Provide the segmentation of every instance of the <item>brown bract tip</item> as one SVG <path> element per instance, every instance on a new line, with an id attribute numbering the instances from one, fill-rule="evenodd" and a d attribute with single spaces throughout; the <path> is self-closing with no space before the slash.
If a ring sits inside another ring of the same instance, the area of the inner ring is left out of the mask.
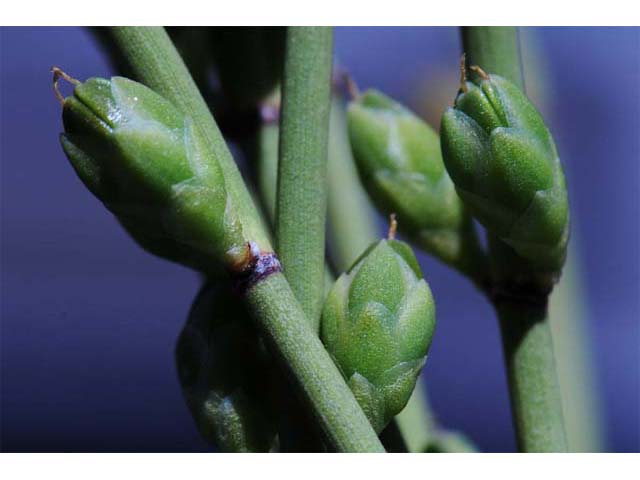
<path id="1" fill-rule="evenodd" d="M 388 239 L 390 240 L 394 240 L 396 236 L 397 230 L 397 220 L 396 215 L 397 214 L 393 213 L 389 216 L 390 223 L 388 233 Z"/>
<path id="2" fill-rule="evenodd" d="M 53 74 L 53 83 L 54 93 L 61 105 L 64 105 L 65 97 L 61 93 L 59 89 L 59 81 L 61 78 L 66 81 L 74 85 L 79 85 L 81 82 L 66 73 L 58 67 L 54 66 L 51 70 Z"/>
<path id="3" fill-rule="evenodd" d="M 489 79 L 489 75 L 480 67 L 476 65 L 474 65 L 469 67 L 470 69 L 471 70 L 477 73 L 482 79 L 483 80 L 487 80 Z"/>

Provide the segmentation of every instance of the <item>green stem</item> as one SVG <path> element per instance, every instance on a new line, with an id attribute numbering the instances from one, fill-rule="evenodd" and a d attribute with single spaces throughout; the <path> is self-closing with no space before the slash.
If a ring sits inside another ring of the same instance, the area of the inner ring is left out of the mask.
<path id="1" fill-rule="evenodd" d="M 283 360 L 330 443 L 337 451 L 356 452 L 378 452 L 384 449 L 341 375 L 315 333 L 309 328 L 307 320 L 283 275 L 276 273 L 257 283 L 245 293 L 256 322 L 269 340 L 273 353 Z M 220 132 L 192 78 L 164 29 L 153 27 L 116 27 L 112 32 L 116 45 L 138 79 L 171 101 L 183 113 L 191 116 L 213 155 L 218 158 L 223 169 L 226 187 L 233 205 L 237 210 L 246 237 L 258 243 L 263 250 L 269 248 L 268 235 L 262 224 L 254 204 Z"/>
<path id="2" fill-rule="evenodd" d="M 383 447 L 334 363 L 310 325 L 304 321 L 304 315 L 283 275 L 278 273 L 268 277 L 248 290 L 246 297 L 253 313 L 267 340 L 276 347 L 278 353 L 293 372 L 295 380 L 299 385 L 306 400 L 312 405 L 317 421 L 321 424 L 328 441 L 340 452 L 384 452 Z"/>
<path id="3" fill-rule="evenodd" d="M 495 305 L 500 320 L 511 399 L 512 411 L 520 449 L 524 451 L 566 451 L 567 447 L 562 410 L 562 405 L 555 364 L 552 339 L 547 318 L 546 298 L 540 300 L 546 307 L 533 307 L 526 303 L 507 300 Z M 464 50 L 467 55 L 468 64 L 476 64 L 489 73 L 501 75 L 524 89 L 524 84 L 519 49 L 518 33 L 516 27 L 464 27 L 462 33 Z M 496 238 L 489 238 L 494 273 L 502 277 L 506 271 L 510 278 L 529 274 L 511 249 Z M 523 270 L 518 273 L 521 264 Z"/>
<path id="4" fill-rule="evenodd" d="M 478 65 L 489 73 L 493 73 L 506 78 L 524 90 L 524 85 L 520 57 L 518 32 L 516 27 L 462 27 L 463 48 L 466 55 L 467 65 Z"/>
<path id="5" fill-rule="evenodd" d="M 500 322 L 511 398 L 512 410 L 520 450 L 528 452 L 559 452 L 568 451 L 564 428 L 561 397 L 556 373 L 553 347 L 546 306 L 533 306 L 520 303 L 500 302 L 496 307 Z"/>
<path id="6" fill-rule="evenodd" d="M 326 171 L 331 82 L 333 35 L 331 27 L 289 27 L 287 33 L 282 93 L 275 233 L 278 253 L 286 276 L 307 317 L 317 332 L 319 327 L 320 315 L 324 294 L 325 229 L 327 194 Z"/>
<path id="7" fill-rule="evenodd" d="M 581 281 L 579 250 L 576 246 L 576 239 L 574 235 L 560 283 L 555 288 L 550 298 L 549 309 L 557 370 L 563 404 L 563 409 L 569 452 L 601 452 L 604 448 L 602 436 L 598 392 L 594 384 L 593 361 L 589 336 L 585 318 L 584 288 Z"/>
<path id="8" fill-rule="evenodd" d="M 332 260 L 337 272 L 345 272 L 371 243 L 379 239 L 379 234 L 374 213 L 365 190 L 361 184 L 353 157 L 347 133 L 346 116 L 346 109 L 343 101 L 338 95 L 334 95 L 331 106 L 329 135 L 328 174 L 328 210 L 327 214 L 329 243 L 332 250 Z"/>

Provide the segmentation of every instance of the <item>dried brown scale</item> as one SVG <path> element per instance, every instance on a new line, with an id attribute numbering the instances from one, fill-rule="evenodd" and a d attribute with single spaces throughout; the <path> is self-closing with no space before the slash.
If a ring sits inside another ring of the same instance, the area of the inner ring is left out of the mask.
<path id="1" fill-rule="evenodd" d="M 58 83 L 61 78 L 75 86 L 81 83 L 80 81 L 72 77 L 58 67 L 54 66 L 51 70 L 53 74 L 53 85 L 54 93 L 61 105 L 64 105 L 65 98 L 60 91 Z"/>

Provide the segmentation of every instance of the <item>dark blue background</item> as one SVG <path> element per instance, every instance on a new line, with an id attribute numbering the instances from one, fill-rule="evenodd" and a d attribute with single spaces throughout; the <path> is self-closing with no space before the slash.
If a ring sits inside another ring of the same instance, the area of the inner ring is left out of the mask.
<path id="1" fill-rule="evenodd" d="M 57 64 L 80 79 L 113 74 L 87 32 L 77 28 L 13 28 L 1 30 L 1 175 L 2 241 L 1 406 L 2 450 L 109 451 L 206 451 L 206 446 L 198 437 L 181 396 L 173 363 L 173 345 L 200 280 L 192 272 L 144 253 L 128 238 L 103 207 L 81 185 L 62 154 L 57 137 L 61 127 L 60 108 L 52 93 L 49 67 Z M 559 147 L 569 183 L 574 223 L 573 233 L 580 245 L 585 299 L 608 450 L 639 451 L 639 229 L 640 37 L 638 29 L 535 29 L 547 69 L 546 114 Z M 435 410 L 442 423 L 464 431 L 486 451 L 514 450 L 498 330 L 490 307 L 464 280 L 425 256 L 421 260 L 438 302 L 438 330 L 425 372 Z M 433 115 L 451 101 L 461 43 L 455 28 L 341 28 L 336 31 L 336 55 L 363 87 L 374 86 Z"/>

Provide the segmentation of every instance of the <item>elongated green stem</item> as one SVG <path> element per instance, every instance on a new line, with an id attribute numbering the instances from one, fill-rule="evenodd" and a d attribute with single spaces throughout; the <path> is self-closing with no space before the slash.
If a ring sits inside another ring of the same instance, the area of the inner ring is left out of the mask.
<path id="1" fill-rule="evenodd" d="M 493 73 L 506 78 L 520 87 L 524 87 L 520 57 L 518 32 L 516 27 L 463 27 L 462 31 L 463 45 L 466 56 L 467 65 L 478 65 L 489 73 Z"/>
<path id="2" fill-rule="evenodd" d="M 338 272 L 345 272 L 371 243 L 379 239 L 379 234 L 373 209 L 370 204 L 368 197 L 360 181 L 351 150 L 347 133 L 345 104 L 339 96 L 334 95 L 331 106 L 329 137 L 328 172 L 328 227 L 329 243 L 332 248 L 332 257 L 333 263 Z"/>
<path id="3" fill-rule="evenodd" d="M 562 452 L 567 450 L 560 393 L 555 367 L 553 347 L 546 306 L 526 306 L 521 303 L 501 302 L 497 307 L 503 341 L 513 414 L 520 450 L 528 452 Z"/>
<path id="4" fill-rule="evenodd" d="M 545 307 L 534 307 L 524 302 L 515 303 L 509 300 L 501 302 L 496 306 L 500 320 L 511 399 L 512 412 L 520 449 L 524 451 L 566 451 L 567 447 L 562 410 L 562 405 L 555 364 L 552 339 L 547 318 L 546 299 L 541 299 Z M 462 32 L 464 49 L 469 64 L 477 64 L 487 72 L 501 75 L 524 89 L 524 85 L 519 50 L 518 34 L 516 27 L 465 27 Z M 497 238 L 490 238 L 491 254 L 494 268 L 512 270 L 518 266 L 514 252 Z"/>
<path id="5" fill-rule="evenodd" d="M 294 377 L 304 394 L 305 399 L 312 405 L 317 419 L 331 445 L 342 452 L 384 452 L 383 447 L 331 358 L 324 348 L 320 340 L 307 322 L 303 321 L 304 315 L 283 275 L 278 273 L 270 276 L 250 289 L 247 293 L 246 297 L 266 338 L 270 341 L 294 373 Z"/>
<path id="6" fill-rule="evenodd" d="M 326 178 L 327 146 L 330 103 L 333 35 L 331 27 L 289 27 L 287 31 L 284 74 L 282 92 L 276 215 L 276 235 L 277 251 L 283 265 L 285 274 L 307 317 L 318 331 L 324 288 L 325 229 L 327 193 Z"/>
<path id="7" fill-rule="evenodd" d="M 246 297 L 256 322 L 270 341 L 272 351 L 287 367 L 333 448 L 339 451 L 354 452 L 383 452 L 382 445 L 337 368 L 313 331 L 309 327 L 306 318 L 283 275 L 276 273 L 259 282 L 247 291 Z M 112 29 L 115 43 L 137 78 L 172 102 L 184 114 L 190 115 L 206 142 L 210 153 L 218 158 L 224 172 L 225 184 L 234 208 L 238 211 L 245 235 L 257 243 L 263 249 L 269 248 L 268 235 L 260 221 L 257 211 L 218 128 L 194 82 L 164 29 L 151 27 L 122 27 Z"/>
<path id="8" fill-rule="evenodd" d="M 576 247 L 576 239 L 574 236 L 560 284 L 554 289 L 550 299 L 549 309 L 556 362 L 563 405 L 563 409 L 569 452 L 598 452 L 604 450 L 601 428 L 601 416 L 598 403 L 599 395 L 595 385 L 593 362 L 585 314 L 586 306 L 583 299 L 588 298 L 583 296 L 584 288 L 581 280 L 579 251 Z"/>

